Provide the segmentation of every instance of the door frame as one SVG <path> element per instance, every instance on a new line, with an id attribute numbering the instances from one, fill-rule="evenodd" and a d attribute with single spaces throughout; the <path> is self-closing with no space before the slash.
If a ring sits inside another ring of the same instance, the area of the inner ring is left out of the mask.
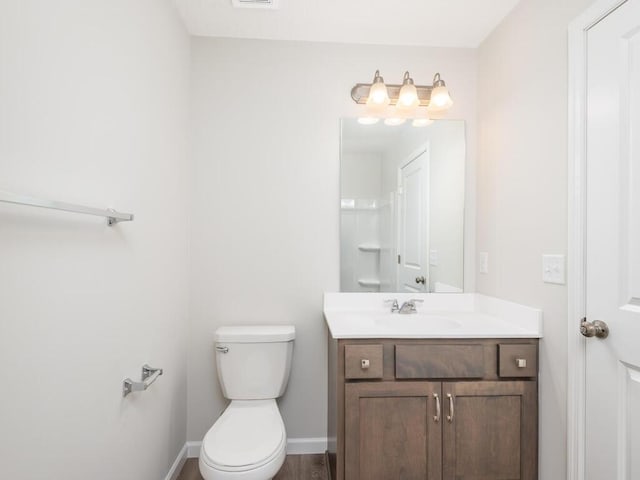
<path id="1" fill-rule="evenodd" d="M 585 435 L 586 415 L 586 339 L 578 334 L 579 320 L 585 316 L 586 283 L 585 268 L 586 224 L 586 139 L 587 57 L 587 34 L 588 30 L 628 0 L 597 0 L 594 4 L 569 24 L 568 33 L 568 316 L 567 320 L 568 332 L 567 465 L 567 480 L 585 480 L 586 440 Z"/>

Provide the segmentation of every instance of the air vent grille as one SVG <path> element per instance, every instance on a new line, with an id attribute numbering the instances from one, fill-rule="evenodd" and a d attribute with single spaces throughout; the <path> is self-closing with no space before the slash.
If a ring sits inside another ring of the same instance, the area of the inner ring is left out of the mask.
<path id="1" fill-rule="evenodd" d="M 252 8 L 275 9 L 279 9 L 279 0 L 232 0 L 232 5 L 236 8 Z"/>

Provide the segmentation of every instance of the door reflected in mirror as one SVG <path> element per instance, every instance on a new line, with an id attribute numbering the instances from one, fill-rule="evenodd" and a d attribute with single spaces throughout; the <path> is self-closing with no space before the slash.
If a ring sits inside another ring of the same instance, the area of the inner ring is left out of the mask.
<path id="1" fill-rule="evenodd" d="M 463 292 L 463 280 L 465 165 L 466 152 L 464 120 L 439 120 L 426 127 L 415 127 L 409 122 L 399 126 L 388 126 L 381 122 L 374 125 L 361 125 L 354 119 L 343 119 L 341 125 L 341 292 Z"/>

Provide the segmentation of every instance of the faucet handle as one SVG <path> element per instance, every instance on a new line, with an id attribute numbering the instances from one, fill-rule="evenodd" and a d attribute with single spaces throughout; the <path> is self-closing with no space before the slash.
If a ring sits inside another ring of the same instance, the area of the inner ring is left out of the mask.
<path id="1" fill-rule="evenodd" d="M 421 303 L 425 302 L 424 301 L 423 299 L 410 299 L 409 301 L 415 304 L 416 302 Z"/>
<path id="2" fill-rule="evenodd" d="M 394 298 L 392 299 L 386 299 L 385 298 L 384 303 L 392 303 L 391 310 L 392 313 L 399 310 L 399 307 L 398 300 Z"/>

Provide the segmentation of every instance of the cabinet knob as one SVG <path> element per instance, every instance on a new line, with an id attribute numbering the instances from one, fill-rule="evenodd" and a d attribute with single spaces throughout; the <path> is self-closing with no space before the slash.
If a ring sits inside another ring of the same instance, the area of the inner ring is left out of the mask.
<path id="1" fill-rule="evenodd" d="M 370 363 L 369 359 L 361 359 L 361 368 L 364 370 L 369 369 L 370 365 Z"/>
<path id="2" fill-rule="evenodd" d="M 526 368 L 527 364 L 527 363 L 526 359 L 521 358 L 517 358 L 516 361 L 517 368 Z"/>

